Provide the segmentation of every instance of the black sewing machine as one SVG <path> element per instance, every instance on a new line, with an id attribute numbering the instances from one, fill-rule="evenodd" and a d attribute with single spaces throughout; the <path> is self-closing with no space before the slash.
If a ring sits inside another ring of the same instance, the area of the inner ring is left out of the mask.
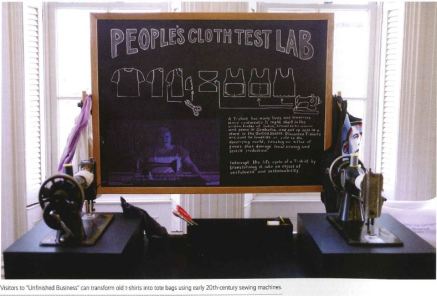
<path id="1" fill-rule="evenodd" d="M 51 228 L 56 230 L 56 232 L 48 236 L 41 241 L 41 245 L 93 245 L 103 233 L 113 218 L 113 214 L 96 214 L 94 211 L 94 201 L 97 195 L 97 189 L 96 182 L 94 178 L 95 172 L 95 163 L 93 159 L 82 161 L 79 166 L 79 171 L 73 175 L 72 166 L 68 165 L 65 167 L 67 174 L 57 174 L 47 179 L 41 186 L 39 193 L 39 203 L 43 211 L 43 218 L 46 224 Z M 85 203 L 85 213 L 81 212 Z"/>
<path id="2" fill-rule="evenodd" d="M 383 182 L 383 178 L 382 174 L 375 174 L 370 170 L 366 170 L 364 166 L 359 160 L 357 154 L 353 154 L 346 156 L 341 156 L 334 160 L 329 169 L 329 177 L 331 182 L 341 201 L 338 214 L 328 216 L 328 220 L 334 225 L 350 245 L 356 245 L 402 246 L 402 241 L 387 229 L 378 223 L 377 218 L 381 216 L 381 211 L 385 198 L 381 196 Z"/>

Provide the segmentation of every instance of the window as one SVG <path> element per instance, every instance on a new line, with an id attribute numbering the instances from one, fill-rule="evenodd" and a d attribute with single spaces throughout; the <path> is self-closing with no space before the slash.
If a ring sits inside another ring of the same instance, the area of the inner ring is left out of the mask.
<path id="1" fill-rule="evenodd" d="M 49 4 L 50 11 L 49 15 L 53 18 L 54 30 L 53 38 L 55 42 L 53 47 L 48 50 L 55 56 L 55 64 L 50 68 L 51 73 L 56 73 L 56 90 L 51 101 L 57 106 L 57 117 L 56 122 L 51 123 L 56 125 L 58 130 L 57 141 L 53 141 L 52 146 L 52 150 L 56 160 L 59 160 L 75 120 L 80 111 L 77 105 L 82 96 L 82 91 L 91 92 L 91 69 L 90 46 L 90 13 L 119 12 L 161 12 L 169 10 L 169 4 L 165 2 L 149 2 L 147 3 L 124 3 L 120 4 L 114 3 L 83 4 L 75 3 L 68 4 L 64 3 Z"/>
<path id="2" fill-rule="evenodd" d="M 315 12 L 321 12 L 334 13 L 335 18 L 334 29 L 333 72 L 333 89 L 334 93 L 341 92 L 343 98 L 348 101 L 348 110 L 350 114 L 363 119 L 366 117 L 365 108 L 368 97 L 367 89 L 368 84 L 369 64 L 373 63 L 369 59 L 369 49 L 371 48 L 370 31 L 371 18 L 374 17 L 373 12 L 372 5 L 347 5 L 325 4 L 290 4 L 263 2 L 258 4 L 258 12 L 304 12 L 308 13 Z"/>
<path id="3" fill-rule="evenodd" d="M 360 154 L 366 164 L 384 175 L 384 195 L 392 199 L 396 184 L 395 182 L 397 151 L 398 113 L 401 68 L 403 12 L 399 3 L 385 3 L 381 5 L 363 2 L 355 5 L 337 4 L 312 4 L 314 5 L 259 3 L 258 9 L 271 12 L 333 12 L 335 16 L 333 82 L 333 92 L 341 91 L 342 95 L 348 102 L 348 110 L 350 114 L 363 118 L 365 133 L 365 146 L 361 149 Z"/>

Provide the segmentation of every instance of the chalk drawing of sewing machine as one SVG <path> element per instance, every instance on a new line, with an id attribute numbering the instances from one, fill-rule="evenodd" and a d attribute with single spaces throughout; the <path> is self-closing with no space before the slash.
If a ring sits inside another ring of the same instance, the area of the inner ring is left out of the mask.
<path id="1" fill-rule="evenodd" d="M 294 110 L 293 108 L 294 113 L 301 114 L 318 114 L 319 112 L 317 107 L 321 104 L 321 102 L 320 97 L 316 96 L 313 94 L 309 95 L 311 96 L 304 97 L 299 95 L 295 97 L 295 105 Z"/>

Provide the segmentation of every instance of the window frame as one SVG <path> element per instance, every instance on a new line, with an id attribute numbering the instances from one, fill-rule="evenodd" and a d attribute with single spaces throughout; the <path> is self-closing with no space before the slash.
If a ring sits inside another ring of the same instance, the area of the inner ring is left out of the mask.
<path id="1" fill-rule="evenodd" d="M 381 39 L 381 28 L 378 24 L 382 23 L 382 6 L 376 2 L 370 3 L 365 3 L 361 1 L 356 4 L 347 4 L 327 2 L 323 3 L 319 1 L 307 4 L 302 1 L 295 3 L 288 3 L 284 1 L 269 1 L 257 2 L 256 11 L 261 12 L 267 12 L 270 10 L 278 10 L 285 12 L 307 11 L 316 10 L 316 12 L 326 12 L 356 10 L 367 10 L 369 14 L 369 41 L 368 60 L 367 89 L 367 97 L 362 98 L 346 97 L 342 98 L 349 101 L 364 101 L 366 106 L 365 115 L 363 119 L 364 125 L 364 133 L 366 136 L 361 146 L 361 154 L 362 160 L 366 167 L 372 168 L 376 168 L 376 159 L 372 153 L 377 147 L 377 134 L 373 132 L 374 128 L 373 123 L 378 120 L 378 110 L 372 107 L 377 105 L 379 92 L 379 71 L 380 67 L 379 54 L 379 46 Z"/>

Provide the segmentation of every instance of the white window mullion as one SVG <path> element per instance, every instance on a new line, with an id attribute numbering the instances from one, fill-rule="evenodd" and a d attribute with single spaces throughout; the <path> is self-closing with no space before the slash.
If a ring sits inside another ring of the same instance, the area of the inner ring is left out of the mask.
<path id="1" fill-rule="evenodd" d="M 378 122 L 379 98 L 381 83 L 380 79 L 381 67 L 383 60 L 381 56 L 381 45 L 383 41 L 382 31 L 383 21 L 383 3 L 375 3 L 371 9 L 373 17 L 371 18 L 370 27 L 370 32 L 373 32 L 370 37 L 370 42 L 373 46 L 369 51 L 369 61 L 374 61 L 369 66 L 367 93 L 368 93 L 368 99 L 366 107 L 366 121 L 363 128 L 364 128 L 363 133 L 365 136 L 363 137 L 362 150 L 363 161 L 366 167 L 376 171 L 377 163 L 378 129 Z"/>

